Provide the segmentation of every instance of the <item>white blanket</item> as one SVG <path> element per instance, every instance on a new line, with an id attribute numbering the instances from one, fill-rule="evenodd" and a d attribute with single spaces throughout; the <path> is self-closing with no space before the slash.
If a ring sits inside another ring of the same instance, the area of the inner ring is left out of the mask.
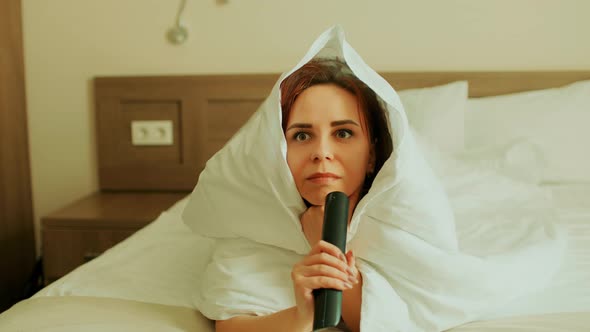
<path id="1" fill-rule="evenodd" d="M 378 174 L 371 189 L 356 207 L 348 234 L 347 248 L 355 252 L 363 281 L 361 319 L 361 331 L 441 331 L 481 317 L 491 309 L 545 285 L 559 266 L 565 243 L 563 236 L 537 204 L 517 205 L 513 209 L 524 208 L 518 220 L 508 218 L 501 212 L 485 214 L 486 221 L 469 213 L 469 195 L 463 196 L 460 210 L 451 202 L 427 163 L 409 125 L 402 104 L 393 88 L 369 67 L 345 40 L 341 28 L 334 27 L 322 34 L 296 67 L 282 75 L 261 107 L 238 133 L 207 163 L 183 213 L 186 224 L 199 234 L 216 239 L 215 251 L 203 277 L 197 307 L 209 319 L 225 319 L 237 315 L 250 314 L 265 315 L 295 305 L 290 275 L 291 269 L 310 249 L 300 226 L 299 217 L 305 210 L 304 202 L 298 193 L 286 162 L 286 143 L 282 132 L 279 87 L 281 80 L 313 58 L 336 56 L 344 60 L 355 75 L 377 93 L 387 107 L 394 151 Z M 471 233 L 455 227 L 455 215 L 459 218 L 456 223 L 462 226 L 479 225 L 485 232 Z M 448 170 L 449 183 L 461 187 L 461 176 Z"/>

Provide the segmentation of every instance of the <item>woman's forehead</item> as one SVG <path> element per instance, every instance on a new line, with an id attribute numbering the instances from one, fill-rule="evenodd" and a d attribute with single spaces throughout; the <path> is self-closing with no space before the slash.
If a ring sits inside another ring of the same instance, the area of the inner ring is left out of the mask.
<path id="1" fill-rule="evenodd" d="M 332 121 L 350 119 L 360 123 L 362 114 L 359 111 L 359 104 L 355 95 L 344 89 L 333 84 L 323 84 L 310 87 L 303 91 L 296 99 L 291 110 L 289 118 L 289 122 L 301 122 Z"/>

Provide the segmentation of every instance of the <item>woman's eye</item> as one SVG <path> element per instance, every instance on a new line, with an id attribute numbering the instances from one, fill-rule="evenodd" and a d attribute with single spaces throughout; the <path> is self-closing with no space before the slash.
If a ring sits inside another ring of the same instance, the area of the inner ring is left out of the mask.
<path id="1" fill-rule="evenodd" d="M 302 132 L 298 132 L 293 136 L 294 140 L 299 141 L 304 141 L 310 138 L 310 135 L 308 133 Z"/>
<path id="2" fill-rule="evenodd" d="M 353 136 L 352 131 L 343 129 L 336 131 L 336 137 L 338 138 L 345 139 L 349 138 Z"/>

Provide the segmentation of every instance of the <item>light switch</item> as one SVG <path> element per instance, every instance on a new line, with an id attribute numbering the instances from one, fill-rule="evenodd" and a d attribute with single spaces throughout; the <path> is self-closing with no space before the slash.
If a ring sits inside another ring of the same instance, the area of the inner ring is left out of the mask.
<path id="1" fill-rule="evenodd" d="M 133 145 L 152 146 L 173 145 L 173 125 L 171 120 L 143 120 L 141 121 L 131 121 L 131 131 L 132 143 Z"/>

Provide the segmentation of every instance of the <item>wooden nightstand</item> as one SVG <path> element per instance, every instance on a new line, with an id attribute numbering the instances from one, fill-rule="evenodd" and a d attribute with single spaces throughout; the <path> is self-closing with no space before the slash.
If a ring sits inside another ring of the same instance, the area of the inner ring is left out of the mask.
<path id="1" fill-rule="evenodd" d="M 109 193 L 99 192 L 86 197 L 71 204 L 62 209 L 42 218 L 42 238 L 45 284 L 54 281 L 84 263 L 94 258 L 157 218 L 159 214 L 189 193 L 127 193 L 123 192 Z"/>

